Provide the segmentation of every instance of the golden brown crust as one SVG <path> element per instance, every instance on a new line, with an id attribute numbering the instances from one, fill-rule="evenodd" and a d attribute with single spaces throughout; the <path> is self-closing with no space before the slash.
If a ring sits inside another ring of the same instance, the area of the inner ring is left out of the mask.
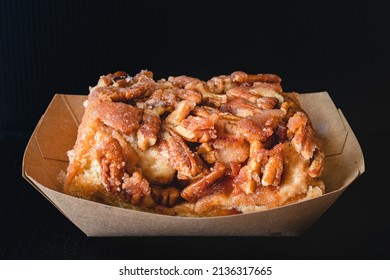
<path id="1" fill-rule="evenodd" d="M 79 127 L 77 140 L 73 150 L 69 152 L 69 162 L 64 191 L 69 194 L 118 206 L 171 215 L 196 216 L 228 215 L 267 209 L 319 196 L 324 192 L 324 185 L 320 178 L 323 169 L 324 155 L 308 116 L 301 108 L 296 93 L 286 93 L 282 90 L 280 77 L 273 74 L 249 74 L 239 71 L 214 77 L 206 82 L 199 79 L 183 75 L 155 81 L 151 71 L 142 71 L 133 77 L 122 71 L 100 77 L 97 85 L 91 89 L 82 122 Z"/>
<path id="2" fill-rule="evenodd" d="M 128 105 L 128 104 L 116 102 L 101 102 L 95 107 L 97 108 L 93 111 L 96 115 L 96 118 L 101 120 L 104 124 L 112 128 L 125 135 L 130 135 L 134 131 L 135 131 L 139 128 L 139 124 L 141 120 L 142 112 L 139 108 Z"/>

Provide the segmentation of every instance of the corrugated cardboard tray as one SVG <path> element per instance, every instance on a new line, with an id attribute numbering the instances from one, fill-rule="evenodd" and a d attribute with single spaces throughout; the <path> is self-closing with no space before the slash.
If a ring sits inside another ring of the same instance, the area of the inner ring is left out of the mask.
<path id="1" fill-rule="evenodd" d="M 320 197 L 289 205 L 259 212 L 220 217 L 202 218 L 196 218 L 169 216 L 119 208 L 66 195 L 62 191 L 62 186 L 58 177 L 61 172 L 66 170 L 68 164 L 67 151 L 73 148 L 77 134 L 77 129 L 84 111 L 83 103 L 87 95 L 76 95 L 56 94 L 35 129 L 27 145 L 23 159 L 22 176 L 54 205 L 62 213 L 88 236 L 171 236 L 175 235 L 188 236 L 240 236 L 299 235 L 320 217 L 336 200 L 351 183 L 365 171 L 363 154 L 355 135 L 341 111 L 337 109 L 327 92 L 313 93 L 301 94 L 299 98 L 304 109 L 310 117 L 316 132 L 323 141 L 326 158 L 323 178 L 326 185 L 326 193 Z"/>

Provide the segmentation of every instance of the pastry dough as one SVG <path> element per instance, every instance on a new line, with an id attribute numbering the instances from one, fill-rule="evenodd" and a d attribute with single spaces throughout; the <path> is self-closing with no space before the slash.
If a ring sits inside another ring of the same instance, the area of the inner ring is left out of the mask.
<path id="1" fill-rule="evenodd" d="M 73 150 L 68 152 L 69 161 L 64 188 L 64 192 L 71 195 L 116 206 L 163 214 L 187 216 L 216 216 L 250 212 L 276 207 L 322 195 L 326 189 L 320 177 L 323 167 L 324 155 L 308 116 L 301 108 L 297 98 L 298 93 L 283 93 L 280 76 L 270 74 L 251 75 L 240 71 L 215 77 L 206 82 L 196 78 L 185 76 L 172 77 L 155 81 L 151 71 L 142 71 L 133 77 L 124 72 L 118 72 L 100 77 L 97 85 L 91 88 L 85 106 L 85 111 Z"/>

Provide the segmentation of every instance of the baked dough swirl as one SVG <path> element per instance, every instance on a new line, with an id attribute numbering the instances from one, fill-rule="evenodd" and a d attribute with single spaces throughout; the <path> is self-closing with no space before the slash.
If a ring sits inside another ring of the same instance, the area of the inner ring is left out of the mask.
<path id="1" fill-rule="evenodd" d="M 155 81 L 151 71 L 142 71 L 133 77 L 122 71 L 112 74 L 101 76 L 97 85 L 91 88 L 85 106 L 85 110 L 73 150 L 68 152 L 69 162 L 63 191 L 71 195 L 116 206 L 162 214 L 186 216 L 217 216 L 251 212 L 280 206 L 319 196 L 325 192 L 325 186 L 320 177 L 323 169 L 324 153 L 308 116 L 300 106 L 297 93 L 286 93 L 282 90 L 280 77 L 273 74 L 259 74 L 253 75 L 238 71 L 231 74 L 218 76 L 206 81 L 186 76 L 177 76 Z"/>

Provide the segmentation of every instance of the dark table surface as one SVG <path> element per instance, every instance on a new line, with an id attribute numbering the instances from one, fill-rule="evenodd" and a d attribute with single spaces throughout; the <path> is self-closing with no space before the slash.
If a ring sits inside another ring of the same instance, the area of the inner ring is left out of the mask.
<path id="1" fill-rule="evenodd" d="M 21 176 L 21 160 L 29 136 L 27 134 L 1 134 L 0 140 L 1 154 L 4 158 L 1 162 L 3 198 L 0 208 L 0 220 L 2 224 L 0 235 L 0 259 L 390 259 L 390 216 L 387 211 L 389 192 L 388 184 L 379 177 L 387 174 L 388 165 L 377 163 L 378 143 L 390 143 L 390 134 L 357 134 L 365 156 L 366 172 L 355 181 L 330 208 L 306 231 L 300 237 L 134 237 L 96 238 L 88 237 L 68 220 Z M 388 156 L 388 151 L 381 149 L 381 157 Z"/>

